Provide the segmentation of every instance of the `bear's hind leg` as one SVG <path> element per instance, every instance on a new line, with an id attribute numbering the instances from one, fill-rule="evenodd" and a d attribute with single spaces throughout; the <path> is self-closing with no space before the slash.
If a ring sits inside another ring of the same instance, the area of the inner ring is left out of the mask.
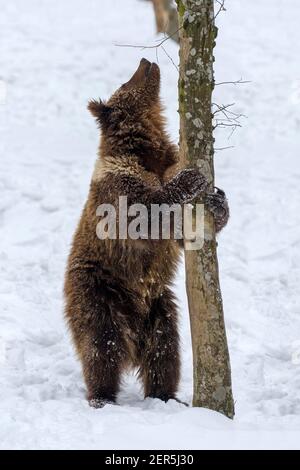
<path id="1" fill-rule="evenodd" d="M 180 374 L 179 339 L 177 324 L 177 310 L 173 294 L 170 290 L 166 290 L 161 296 L 153 301 L 149 317 L 145 329 L 144 345 L 141 354 L 140 376 L 143 382 L 144 386 L 145 397 L 159 398 L 165 402 L 172 398 L 176 400 L 175 396 L 178 386 Z"/>
<path id="2" fill-rule="evenodd" d="M 82 363 L 83 372 L 87 388 L 87 397 L 90 405 L 97 408 L 103 407 L 107 403 L 115 402 L 120 384 L 120 379 L 126 356 L 126 346 L 118 326 L 113 319 L 113 313 L 114 307 L 112 294 L 109 290 L 107 285 L 100 280 L 95 273 L 87 270 L 77 270 L 67 274 L 65 289 L 66 297 L 66 314 L 76 348 Z"/>
<path id="3" fill-rule="evenodd" d="M 87 398 L 90 405 L 96 408 L 101 408 L 106 404 L 115 403 L 120 386 L 121 376 L 123 368 L 124 349 L 123 340 L 109 317 L 102 318 L 101 327 L 93 328 L 82 341 L 83 351 L 81 355 L 84 376 L 88 391 Z"/>

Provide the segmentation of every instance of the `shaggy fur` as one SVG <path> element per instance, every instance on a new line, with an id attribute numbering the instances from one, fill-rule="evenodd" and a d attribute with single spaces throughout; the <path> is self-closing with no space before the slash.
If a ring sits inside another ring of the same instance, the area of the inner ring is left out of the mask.
<path id="1" fill-rule="evenodd" d="M 184 170 L 178 173 L 178 151 L 166 135 L 159 98 L 160 76 L 159 67 L 143 59 L 133 77 L 116 92 L 107 103 L 91 101 L 88 107 L 102 129 L 99 153 L 91 183 L 88 198 L 75 234 L 66 272 L 65 283 L 66 315 L 83 369 L 88 392 L 87 397 L 92 406 L 100 407 L 109 402 L 115 402 L 119 389 L 122 372 L 129 367 L 137 367 L 144 387 L 145 396 L 156 397 L 166 401 L 175 397 L 180 374 L 179 341 L 177 323 L 177 311 L 174 296 L 170 289 L 180 255 L 180 248 L 176 240 L 98 240 L 96 233 L 97 222 L 96 209 L 101 203 L 111 203 L 118 209 L 118 196 L 127 195 L 129 204 L 142 203 L 149 207 L 153 203 L 188 203 L 206 189 L 205 178 L 196 170 Z M 228 213 L 225 194 L 222 201 L 210 194 L 209 204 L 216 217 L 218 230 L 227 222 L 224 211 Z M 224 218 L 219 225 L 217 212 Z"/>

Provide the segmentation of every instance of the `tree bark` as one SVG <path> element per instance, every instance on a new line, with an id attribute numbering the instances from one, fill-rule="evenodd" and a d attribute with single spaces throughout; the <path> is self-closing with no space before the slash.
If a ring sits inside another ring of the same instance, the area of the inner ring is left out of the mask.
<path id="1" fill-rule="evenodd" d="M 200 251 L 191 251 L 185 250 L 186 284 L 190 316 L 193 353 L 193 376 L 194 386 L 193 405 L 208 408 L 222 413 L 232 419 L 234 415 L 234 403 L 232 394 L 230 360 L 227 343 L 219 279 L 214 220 L 210 213 L 205 209 L 204 245 Z M 214 145 L 212 115 L 212 94 L 214 86 L 213 64 L 214 60 L 213 51 L 217 34 L 214 18 L 214 0 L 177 0 L 179 17 L 180 37 L 180 67 L 179 90 L 180 132 L 180 156 L 186 167 L 198 167 L 206 177 L 212 192 L 214 185 Z"/>
<path id="2" fill-rule="evenodd" d="M 177 42 L 179 42 L 178 23 L 178 17 L 176 9 L 173 4 L 173 0 L 152 0 L 156 21 L 156 27 L 158 33 L 165 33 Z"/>

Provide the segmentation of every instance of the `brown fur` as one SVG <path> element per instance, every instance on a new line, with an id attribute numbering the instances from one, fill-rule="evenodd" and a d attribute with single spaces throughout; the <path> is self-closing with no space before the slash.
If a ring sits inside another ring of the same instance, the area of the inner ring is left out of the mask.
<path id="1" fill-rule="evenodd" d="M 127 367 L 137 367 L 144 386 L 145 396 L 157 397 L 166 400 L 174 398 L 178 386 L 180 366 L 177 320 L 177 310 L 173 294 L 170 289 L 180 255 L 180 249 L 175 240 L 98 240 L 95 227 L 99 221 L 96 215 L 96 208 L 102 203 L 111 203 L 118 207 L 118 196 L 128 195 L 128 204 L 142 203 L 149 207 L 151 203 L 182 203 L 190 201 L 205 188 L 205 180 L 197 170 L 184 170 L 172 178 L 178 171 L 177 149 L 170 141 L 165 131 L 159 96 L 160 75 L 158 66 L 143 59 L 132 79 L 118 90 L 107 103 L 93 101 L 89 103 L 89 110 L 96 118 L 102 130 L 100 147 L 87 201 L 75 234 L 67 268 L 65 280 L 66 315 L 83 368 L 90 404 L 97 407 L 115 401 L 119 389 L 121 374 Z"/>

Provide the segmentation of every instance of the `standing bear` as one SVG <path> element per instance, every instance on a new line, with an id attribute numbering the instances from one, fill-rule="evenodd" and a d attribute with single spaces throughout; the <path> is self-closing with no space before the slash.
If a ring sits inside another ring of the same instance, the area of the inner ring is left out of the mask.
<path id="1" fill-rule="evenodd" d="M 196 169 L 186 169 L 178 173 L 178 149 L 170 140 L 165 130 L 165 122 L 159 97 L 160 83 L 160 71 L 158 65 L 142 59 L 137 70 L 129 81 L 121 86 L 106 103 L 92 100 L 87 107 L 102 128 L 99 152 L 91 182 L 89 193 L 73 242 L 67 265 L 64 288 L 66 304 L 65 313 L 82 366 L 90 405 L 99 408 L 116 401 L 122 373 L 129 368 L 137 368 L 139 377 L 143 384 L 145 397 L 159 398 L 164 401 L 175 399 L 180 375 L 180 365 L 177 308 L 171 287 L 180 255 L 180 244 L 174 237 L 169 240 L 125 239 L 99 239 L 96 230 L 99 219 L 95 211 L 100 204 L 112 204 L 118 212 L 119 196 L 127 196 L 127 206 L 138 203 L 150 208 L 151 204 L 182 204 L 191 202 L 198 196 L 205 193 L 207 184 L 202 174 Z M 217 232 L 227 223 L 229 212 L 225 194 L 220 190 L 206 196 L 207 205 L 215 216 Z"/>

